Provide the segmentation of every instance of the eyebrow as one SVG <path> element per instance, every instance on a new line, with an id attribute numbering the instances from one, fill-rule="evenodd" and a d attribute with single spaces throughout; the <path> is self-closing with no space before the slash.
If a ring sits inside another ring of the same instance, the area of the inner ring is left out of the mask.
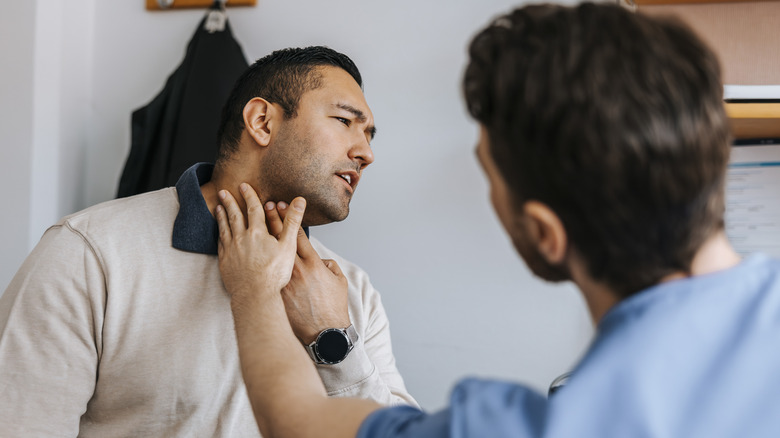
<path id="1" fill-rule="evenodd" d="M 334 105 L 340 109 L 347 111 L 354 115 L 360 123 L 365 123 L 367 119 L 365 113 L 361 110 L 351 105 L 343 103 L 338 103 Z M 377 132 L 377 128 L 371 124 L 366 130 L 370 135 L 371 139 L 373 139 Z"/>

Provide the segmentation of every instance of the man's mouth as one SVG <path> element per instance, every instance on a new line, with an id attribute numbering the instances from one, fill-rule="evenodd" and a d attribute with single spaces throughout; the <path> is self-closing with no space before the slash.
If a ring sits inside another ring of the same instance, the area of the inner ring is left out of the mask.
<path id="1" fill-rule="evenodd" d="M 342 172 L 335 174 L 344 180 L 350 187 L 353 191 L 356 188 L 359 178 L 358 174 L 355 172 L 350 171 L 346 172 Z"/>

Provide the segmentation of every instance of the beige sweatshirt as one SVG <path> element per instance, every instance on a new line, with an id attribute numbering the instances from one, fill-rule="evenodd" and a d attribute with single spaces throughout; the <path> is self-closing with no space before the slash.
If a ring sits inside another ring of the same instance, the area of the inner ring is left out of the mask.
<path id="1" fill-rule="evenodd" d="M 254 437 L 259 435 L 241 377 L 229 300 L 222 284 L 216 256 L 178 250 L 171 246 L 173 224 L 180 206 L 175 187 L 137 196 L 106 202 L 67 217 L 46 231 L 0 299 L 0 437 Z M 364 271 L 325 248 L 316 238 L 311 241 L 322 257 L 336 259 L 349 281 L 349 313 L 360 338 L 354 349 L 342 364 L 317 368 L 330 395 L 371 398 L 383 404 L 414 403 L 394 363 L 387 318 L 379 297 Z"/>

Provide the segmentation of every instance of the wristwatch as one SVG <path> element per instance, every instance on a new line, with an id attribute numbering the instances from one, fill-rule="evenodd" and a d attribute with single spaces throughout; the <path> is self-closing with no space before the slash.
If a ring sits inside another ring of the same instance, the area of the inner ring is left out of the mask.
<path id="1" fill-rule="evenodd" d="M 315 341 L 306 346 L 306 350 L 314 362 L 318 364 L 337 364 L 343 361 L 348 355 L 358 340 L 358 335 L 353 325 L 351 325 L 344 329 L 332 328 L 326 329 L 319 333 Z"/>

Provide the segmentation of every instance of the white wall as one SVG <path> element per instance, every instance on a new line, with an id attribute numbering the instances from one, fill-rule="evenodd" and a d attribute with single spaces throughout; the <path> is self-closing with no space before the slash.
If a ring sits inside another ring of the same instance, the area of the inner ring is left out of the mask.
<path id="1" fill-rule="evenodd" d="M 380 132 L 373 143 L 376 160 L 362 180 L 347 221 L 313 230 L 315 236 L 368 271 L 383 297 L 392 325 L 397 360 L 409 388 L 426 409 L 443 407 L 453 380 L 470 374 L 523 380 L 541 391 L 578 358 L 593 333 L 582 302 L 572 285 L 552 286 L 532 278 L 507 241 L 486 199 L 487 186 L 473 155 L 477 127 L 467 117 L 459 90 L 468 39 L 492 17 L 518 4 L 508 0 L 399 0 L 390 2 L 293 0 L 259 0 L 255 8 L 229 8 L 230 24 L 250 61 L 281 47 L 323 44 L 351 55 L 364 76 L 366 94 Z M 82 31 L 71 30 L 67 20 L 38 32 L 50 40 L 63 35 L 62 50 L 69 60 L 59 62 L 59 84 L 44 83 L 58 91 L 61 108 L 59 127 L 45 136 L 58 147 L 50 155 L 58 156 L 58 190 L 47 194 L 40 188 L 32 194 L 31 202 L 53 202 L 59 216 L 112 197 L 130 145 L 130 112 L 152 100 L 179 62 L 203 11 L 147 12 L 143 1 L 105 2 L 82 0 L 87 16 L 76 20 Z M 2 55 L 24 60 L 12 70 L 0 72 L 25 86 L 13 89 L 24 106 L 38 88 L 29 82 L 32 45 L 18 45 L 0 41 Z M 32 168 L 31 154 L 23 152 L 25 145 L 42 145 L 31 140 L 31 128 L 2 126 L 4 163 L 17 162 Z M 4 234 L 30 226 L 40 236 L 37 217 L 18 218 L 9 207 L 2 212 Z M 14 265 L 30 249 L 19 244 L 2 250 L 3 263 Z M 42 178 L 49 184 L 42 171 L 20 170 L 21 180 Z M 72 8 L 52 5 L 57 0 L 37 0 L 67 15 Z M 5 86 L 0 116 L 13 112 L 18 105 L 5 104 Z M 38 128 L 46 126 L 43 120 L 30 116 L 22 121 Z M 28 192 L 14 193 L 13 202 L 22 207 Z M 27 1 L 11 4 L 31 16 Z M 80 65 L 83 76 L 74 77 L 70 60 Z M 11 275 L 1 271 L 0 283 L 7 284 Z"/>
<path id="2" fill-rule="evenodd" d="M 0 213 L 2 220 L 0 230 L 3 245 L 0 251 L 0 291 L 4 289 L 28 252 L 39 239 L 44 230 L 61 216 L 86 206 L 83 195 L 83 157 L 86 153 L 89 134 L 92 61 L 92 25 L 94 14 L 94 0 L 71 0 L 66 7 L 60 0 L 35 0 L 8 3 L 0 16 L 0 54 L 3 60 L 0 72 L 0 159 L 5 168 L 0 174 L 0 185 L 5 188 L 4 207 Z"/>
<path id="3" fill-rule="evenodd" d="M 0 53 L 2 60 L 0 71 L 0 161 L 3 165 L 3 170 L 0 174 L 0 187 L 5 187 L 3 199 L 4 206 L 0 211 L 2 218 L 0 229 L 2 245 L 0 252 L 0 287 L 4 288 L 28 251 L 27 235 L 29 227 L 29 177 L 32 166 L 31 146 L 32 142 L 33 87 L 34 27 L 29 25 L 35 21 L 35 3 L 24 1 L 4 5 L 4 13 L 0 15 Z"/>

